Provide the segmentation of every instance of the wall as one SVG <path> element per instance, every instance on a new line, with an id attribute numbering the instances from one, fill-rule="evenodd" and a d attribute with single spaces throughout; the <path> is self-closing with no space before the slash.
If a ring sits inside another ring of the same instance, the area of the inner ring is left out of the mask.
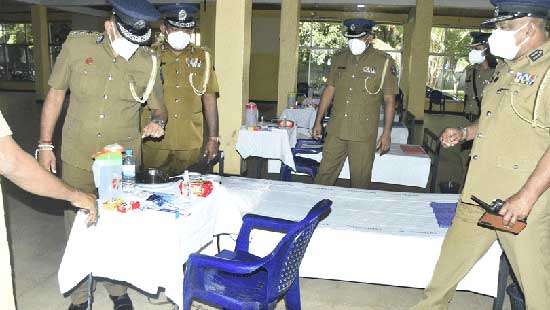
<path id="1" fill-rule="evenodd" d="M 278 93 L 278 80 L 279 49 L 280 11 L 276 10 L 271 11 L 263 10 L 254 10 L 252 16 L 252 45 L 250 65 L 250 99 L 262 101 L 277 101 Z"/>

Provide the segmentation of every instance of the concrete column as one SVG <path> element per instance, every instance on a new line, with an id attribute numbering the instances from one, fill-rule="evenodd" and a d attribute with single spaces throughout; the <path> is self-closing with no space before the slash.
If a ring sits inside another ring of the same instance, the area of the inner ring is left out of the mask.
<path id="1" fill-rule="evenodd" d="M 201 46 L 206 47 L 210 51 L 213 56 L 215 55 L 214 46 L 215 48 L 215 33 L 216 11 L 216 4 L 214 0 L 209 0 L 205 2 L 201 2 L 200 7 L 200 34 Z"/>
<path id="2" fill-rule="evenodd" d="M 32 29 L 34 37 L 33 49 L 33 53 L 36 71 L 36 81 L 35 83 L 36 99 L 38 101 L 44 100 L 47 94 L 49 87 L 47 83 L 51 71 L 49 47 L 49 31 L 47 13 L 47 8 L 43 5 L 33 5 L 31 9 L 32 25 Z"/>
<path id="3" fill-rule="evenodd" d="M 403 37 L 402 62 L 402 66 L 400 82 L 400 87 L 404 94 L 404 100 L 406 105 L 404 109 L 408 109 L 408 101 L 409 89 L 410 83 L 409 83 L 411 60 L 410 54 L 411 52 L 411 35 L 413 31 L 414 27 L 414 18 L 408 17 L 406 22 L 403 25 L 404 32 Z"/>
<path id="4" fill-rule="evenodd" d="M 241 158 L 235 150 L 236 138 L 244 116 L 244 107 L 249 99 L 249 75 L 251 40 L 251 28 L 252 0 L 216 0 L 215 47 L 216 52 L 215 57 L 216 70 L 220 89 L 220 96 L 218 103 L 220 118 L 220 134 L 222 142 L 221 148 L 225 153 L 225 172 L 231 174 L 241 174 Z"/>
<path id="5" fill-rule="evenodd" d="M 300 0 L 282 0 L 281 9 L 280 32 L 280 52 L 278 78 L 278 104 L 277 108 L 278 116 L 286 107 L 288 94 L 292 92 L 296 92 L 297 77 L 298 69 L 298 37 L 300 13 Z"/>
<path id="6" fill-rule="evenodd" d="M 433 17 L 433 0 L 417 0 L 416 8 L 412 9 L 409 15 L 409 25 L 407 25 L 407 30 L 404 51 L 408 51 L 405 63 L 406 67 L 404 73 L 407 74 L 405 89 L 407 89 L 407 109 L 415 116 L 416 120 L 423 120 L 424 116 L 425 96 L 425 90 L 428 73 L 427 71 L 431 38 L 431 32 Z"/>

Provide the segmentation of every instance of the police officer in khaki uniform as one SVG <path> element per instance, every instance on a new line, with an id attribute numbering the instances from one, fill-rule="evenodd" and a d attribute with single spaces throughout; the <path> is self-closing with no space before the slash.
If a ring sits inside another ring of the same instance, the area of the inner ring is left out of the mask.
<path id="1" fill-rule="evenodd" d="M 465 103 L 465 117 L 471 122 L 476 121 L 479 117 L 480 110 L 482 99 L 483 90 L 491 81 L 496 65 L 496 58 L 489 52 L 489 48 L 487 43 L 490 33 L 476 32 L 471 32 L 470 34 L 472 38 L 471 50 L 469 54 L 469 60 L 470 64 L 465 70 L 466 76 L 464 89 L 465 95 L 464 99 Z"/>
<path id="2" fill-rule="evenodd" d="M 113 0 L 113 16 L 105 22 L 105 33 L 99 33 L 76 31 L 69 35 L 56 62 L 49 80 L 50 90 L 44 103 L 41 124 L 39 161 L 43 167 L 55 173 L 56 168 L 52 137 L 67 90 L 71 91 L 69 106 L 63 129 L 61 157 L 62 163 L 62 177 L 67 183 L 85 192 L 96 192 L 91 170 L 92 156 L 106 145 L 116 143 L 134 150 L 139 160 L 142 137 L 159 137 L 163 135 L 163 128 L 166 121 L 166 111 L 163 102 L 159 70 L 159 61 L 155 52 L 149 48 L 139 46 L 149 43 L 151 36 L 150 22 L 161 18 L 158 12 L 147 0 Z M 127 310 L 134 309 L 123 285 L 107 282 L 105 285 L 114 303 L 114 310 Z M 71 310 L 86 309 L 87 291 L 86 285 L 79 285 L 71 294 Z M 140 131 L 139 118 L 141 106 L 146 103 L 153 110 L 151 119 L 144 128 Z M 68 235 L 76 213 L 69 209 L 65 214 L 67 234 Z M 51 148 L 44 148 L 50 144 Z"/>
<path id="3" fill-rule="evenodd" d="M 168 111 L 168 121 L 164 138 L 145 141 L 143 148 L 143 159 L 145 167 L 157 167 L 173 175 L 180 173 L 199 161 L 205 163 L 217 156 L 219 145 L 217 98 L 218 86 L 212 58 L 208 51 L 191 43 L 191 35 L 195 26 L 194 14 L 198 13 L 195 6 L 187 4 L 164 5 L 158 9 L 164 16 L 164 22 L 161 26 L 161 30 L 167 41 L 158 46 L 161 62 L 161 77 L 163 84 L 165 104 Z M 202 156 L 200 156 L 203 145 L 203 117 L 206 121 L 206 133 L 207 139 Z M 143 117 L 148 120 L 148 114 L 146 110 Z"/>
<path id="4" fill-rule="evenodd" d="M 549 15 L 550 1 L 530 0 L 491 0 L 497 9 L 495 18 L 491 20 L 497 27 L 488 40 L 492 54 L 505 60 L 498 65 L 492 83 L 486 87 L 479 122 L 462 129 L 446 129 L 441 138 L 443 146 L 451 146 L 465 140 L 474 140 L 469 171 L 456 215 L 443 243 L 440 256 L 431 281 L 425 292 L 424 299 L 413 309 L 446 309 L 459 282 L 497 239 L 508 258 L 525 297 L 527 309 L 550 309 L 550 211 L 550 95 L 550 42 L 545 29 Z M 527 219 L 527 227 L 517 235 L 492 230 L 478 226 L 477 222 L 484 212 L 471 199 L 472 194 L 487 202 L 499 198 L 506 201 L 501 211 L 504 225 L 512 226 L 518 219 Z"/>
<path id="5" fill-rule="evenodd" d="M 321 122 L 328 108 L 332 103 L 332 112 L 327 129 L 327 134 L 323 150 L 323 157 L 315 182 L 324 185 L 334 185 L 346 159 L 349 158 L 351 181 L 351 187 L 366 188 L 370 183 L 374 156 L 377 149 L 383 154 L 389 150 L 391 142 L 391 133 L 395 107 L 395 96 L 398 92 L 397 80 L 397 71 L 394 60 L 387 54 L 374 48 L 372 44 L 374 37 L 372 29 L 376 23 L 365 19 L 351 19 L 343 22 L 348 31 L 344 36 L 349 38 L 348 44 L 349 48 L 341 51 L 334 55 L 326 87 L 322 95 L 313 131 L 314 138 L 321 138 Z M 385 118 L 383 134 L 377 142 L 380 108 L 381 103 L 385 103 Z"/>

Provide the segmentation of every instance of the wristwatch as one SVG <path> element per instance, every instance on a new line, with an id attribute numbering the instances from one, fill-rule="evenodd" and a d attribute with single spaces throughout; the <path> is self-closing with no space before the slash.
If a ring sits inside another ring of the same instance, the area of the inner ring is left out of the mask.
<path id="1" fill-rule="evenodd" d="M 151 122 L 156 124 L 160 126 L 164 129 L 165 129 L 166 123 L 164 120 L 160 119 L 151 119 Z"/>

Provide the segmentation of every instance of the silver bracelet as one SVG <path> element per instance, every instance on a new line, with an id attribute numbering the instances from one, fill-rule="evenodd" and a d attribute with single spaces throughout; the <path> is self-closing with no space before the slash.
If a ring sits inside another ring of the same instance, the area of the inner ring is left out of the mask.
<path id="1" fill-rule="evenodd" d="M 462 137 L 461 142 L 463 142 L 467 140 L 468 134 L 468 128 L 466 127 L 462 127 L 464 128 L 461 128 L 462 133 Z"/>

